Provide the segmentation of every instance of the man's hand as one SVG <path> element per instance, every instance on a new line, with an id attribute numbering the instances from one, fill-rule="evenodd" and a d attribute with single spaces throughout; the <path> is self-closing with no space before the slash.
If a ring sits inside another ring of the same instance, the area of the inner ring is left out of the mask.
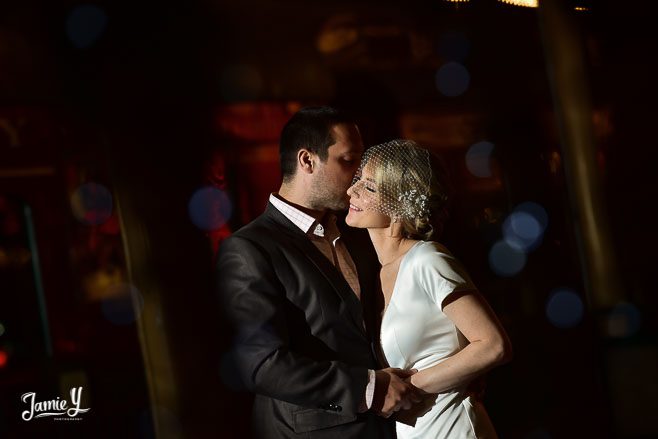
<path id="1" fill-rule="evenodd" d="M 388 417 L 402 408 L 409 409 L 415 403 L 419 402 L 421 399 L 416 388 L 412 385 L 404 380 L 418 371 L 414 370 L 404 370 L 396 368 L 389 368 L 376 371 L 375 389 L 372 406 L 372 410 L 384 417 Z"/>

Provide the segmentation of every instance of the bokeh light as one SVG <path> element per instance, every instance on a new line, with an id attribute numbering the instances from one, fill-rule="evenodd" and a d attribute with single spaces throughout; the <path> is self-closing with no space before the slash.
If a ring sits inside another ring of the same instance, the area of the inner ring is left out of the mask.
<path id="1" fill-rule="evenodd" d="M 467 69 L 461 64 L 457 62 L 449 62 L 440 67 L 436 74 L 436 85 L 439 91 L 445 96 L 454 97 L 461 95 L 468 89 L 470 82 L 470 75 Z"/>
<path id="2" fill-rule="evenodd" d="M 571 328 L 580 323 L 583 317 L 584 309 L 583 301 L 577 293 L 569 289 L 564 288 L 554 290 L 550 295 L 546 304 L 546 314 L 549 321 L 556 327 L 564 329 Z"/>
<path id="3" fill-rule="evenodd" d="M 108 19 L 104 10 L 98 6 L 91 4 L 83 4 L 75 7 L 70 13 L 66 22 L 66 32 L 69 39 L 74 46 L 81 49 L 87 48 L 91 46 L 98 40 L 105 30 Z"/>
<path id="4" fill-rule="evenodd" d="M 259 97 L 263 86 L 263 80 L 261 74 L 253 66 L 238 64 L 227 67 L 223 72 L 221 76 L 221 80 L 220 89 L 222 97 L 226 100 L 231 102 L 236 101 L 246 101 L 253 100 Z"/>
<path id="5" fill-rule="evenodd" d="M 218 229 L 224 225 L 230 218 L 232 213 L 232 204 L 227 194 L 223 191 L 211 186 L 198 189 L 193 195 L 188 205 L 188 212 L 191 220 L 195 226 L 204 231 L 210 231 Z"/>
<path id="6" fill-rule="evenodd" d="M 467 168 L 472 175 L 481 178 L 492 177 L 491 162 L 491 154 L 495 146 L 491 142 L 485 141 L 474 143 L 467 151 L 465 158 Z"/>
<path id="7" fill-rule="evenodd" d="M 537 220 L 541 227 L 543 233 L 548 226 L 548 216 L 547 212 L 540 204 L 533 202 L 525 202 L 518 205 L 514 210 L 518 212 L 525 212 L 533 216 Z"/>
<path id="8" fill-rule="evenodd" d="M 103 300 L 101 304 L 101 310 L 106 319 L 117 325 L 128 325 L 135 322 L 141 315 L 144 305 L 144 300 L 142 295 L 136 287 L 129 284 L 121 283 L 110 286 L 106 295 L 108 298 Z"/>
<path id="9" fill-rule="evenodd" d="M 619 338 L 624 338 L 634 335 L 639 330 L 641 323 L 641 315 L 639 310 L 631 303 L 622 302 L 618 304 L 612 309 L 607 318 L 606 327 L 607 334 L 612 337 Z"/>
<path id="10" fill-rule="evenodd" d="M 438 50 L 440 56 L 445 59 L 452 61 L 463 62 L 468 55 L 470 48 L 470 44 L 468 39 L 463 32 L 452 31 L 454 32 L 447 32 L 442 35 L 439 41 Z"/>
<path id="11" fill-rule="evenodd" d="M 526 263 L 526 254 L 517 248 L 511 246 L 502 239 L 493 245 L 489 253 L 489 264 L 492 271 L 498 275 L 504 277 L 511 277 L 519 273 L 524 267 Z"/>
<path id="12" fill-rule="evenodd" d="M 0 350 L 0 368 L 4 367 L 7 365 L 8 361 L 8 355 L 4 350 Z"/>
<path id="13" fill-rule="evenodd" d="M 526 202 L 517 206 L 511 214 L 506 219 L 503 224 L 503 231 L 504 239 L 509 245 L 527 253 L 535 249 L 542 243 L 545 230 L 548 225 L 548 216 L 545 209 L 537 203 L 531 202 Z"/>
<path id="14" fill-rule="evenodd" d="M 73 214 L 81 222 L 88 225 L 100 225 L 107 221 L 111 216 L 113 207 L 113 200 L 111 192 L 105 186 L 95 183 L 85 183 L 78 187 L 73 193 L 70 201 Z"/>
<path id="15" fill-rule="evenodd" d="M 533 8 L 537 8 L 538 6 L 538 0 L 498 0 L 501 1 L 501 2 L 516 6 L 528 7 Z"/>
<path id="16" fill-rule="evenodd" d="M 531 215 L 525 212 L 518 212 L 514 211 L 508 216 L 503 224 L 503 229 L 504 239 L 507 244 L 524 252 L 527 252 L 536 247 L 542 236 L 542 231 L 539 222 Z"/>

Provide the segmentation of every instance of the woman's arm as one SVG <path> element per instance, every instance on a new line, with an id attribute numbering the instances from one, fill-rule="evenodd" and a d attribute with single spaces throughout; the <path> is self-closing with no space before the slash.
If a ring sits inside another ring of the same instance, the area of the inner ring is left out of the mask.
<path id="1" fill-rule="evenodd" d="M 440 393 L 468 383 L 477 377 L 495 366 L 510 361 L 512 354 L 511 344 L 505 332 L 493 311 L 477 291 L 459 295 L 452 300 L 450 295 L 444 302 L 443 311 L 470 343 L 457 353 L 440 363 L 427 369 L 422 370 L 412 376 L 410 380 L 413 385 L 429 393 Z"/>

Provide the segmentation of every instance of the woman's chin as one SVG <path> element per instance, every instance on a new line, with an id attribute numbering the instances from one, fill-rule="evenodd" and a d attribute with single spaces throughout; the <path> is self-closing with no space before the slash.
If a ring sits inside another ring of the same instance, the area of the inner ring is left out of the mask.
<path id="1" fill-rule="evenodd" d="M 345 218 L 345 222 L 348 226 L 356 228 L 360 228 L 357 221 L 356 220 L 353 216 L 352 212 L 350 211 Z"/>

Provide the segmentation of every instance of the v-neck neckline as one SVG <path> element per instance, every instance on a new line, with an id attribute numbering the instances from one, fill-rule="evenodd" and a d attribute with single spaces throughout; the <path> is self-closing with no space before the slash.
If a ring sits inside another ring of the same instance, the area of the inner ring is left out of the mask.
<path id="1" fill-rule="evenodd" d="M 417 247 L 425 241 L 418 241 L 403 255 L 400 261 L 396 277 L 391 294 L 391 296 L 383 311 L 381 319 L 381 328 L 383 328 L 386 316 L 389 308 L 393 302 L 395 297 L 401 272 L 409 256 L 414 250 Z"/>

